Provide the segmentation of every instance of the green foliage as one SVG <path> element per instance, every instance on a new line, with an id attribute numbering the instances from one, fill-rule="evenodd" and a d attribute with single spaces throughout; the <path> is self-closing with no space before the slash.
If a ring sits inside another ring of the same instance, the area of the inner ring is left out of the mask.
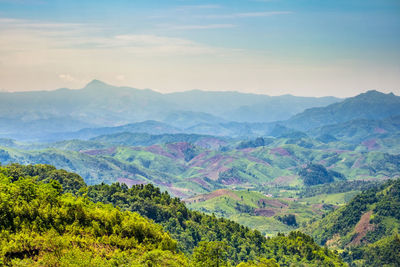
<path id="1" fill-rule="evenodd" d="M 34 166 L 9 165 L 0 169 L 0 262 L 7 265 L 58 266 L 113 266 L 118 265 L 141 266 L 186 266 L 190 263 L 183 254 L 178 253 L 177 248 L 189 254 L 193 252 L 190 264 L 194 266 L 222 266 L 244 262 L 264 264 L 260 266 L 277 266 L 276 261 L 284 264 L 297 263 L 334 262 L 340 265 L 341 261 L 337 256 L 321 249 L 309 237 L 302 235 L 323 258 L 310 257 L 306 258 L 299 257 L 299 252 L 294 250 L 286 250 L 283 243 L 274 239 L 267 239 L 257 232 L 228 220 L 206 215 L 193 211 L 189 211 L 179 199 L 173 198 L 151 185 L 138 185 L 129 189 L 126 185 L 114 184 L 110 186 L 103 184 L 80 189 L 74 193 L 85 197 L 78 197 L 71 194 L 63 194 L 63 187 L 58 181 L 45 176 L 50 175 L 56 170 L 50 166 L 44 165 Z M 153 223 L 132 211 L 136 211 L 162 224 L 171 234 L 178 239 L 178 243 L 162 230 L 161 226 Z M 69 184 L 69 178 L 77 178 L 64 172 L 61 181 Z M 289 241 L 292 237 L 279 236 L 278 239 Z M 115 204 L 126 212 L 100 201 Z M 91 202 L 91 198 L 98 203 Z M 296 245 L 303 246 L 303 242 Z"/>
<path id="2" fill-rule="evenodd" d="M 226 242 L 215 241 L 210 242 L 200 242 L 193 252 L 191 263 L 192 267 L 198 267 L 207 266 L 212 267 L 227 266 L 227 252 L 228 248 Z"/>
<path id="3" fill-rule="evenodd" d="M 297 226 L 296 216 L 293 214 L 287 214 L 283 216 L 277 216 L 277 219 L 287 225 L 292 226 Z"/>
<path id="4" fill-rule="evenodd" d="M 74 173 L 68 172 L 64 170 L 57 170 L 54 166 L 45 164 L 29 165 L 24 165 L 13 163 L 14 164 L 7 165 L 0 169 L 0 172 L 6 175 L 6 176 L 10 176 L 13 180 L 17 180 L 18 178 L 27 176 L 32 177 L 36 177 L 38 181 L 48 183 L 53 180 L 58 182 L 62 184 L 63 192 L 76 193 L 80 189 L 86 185 L 83 179 L 78 175 Z"/>
<path id="5" fill-rule="evenodd" d="M 250 261 L 245 263 L 241 263 L 236 267 L 279 267 L 279 263 L 278 265 L 275 259 L 273 259 L 259 258 L 259 259 L 252 261 Z"/>
<path id="6" fill-rule="evenodd" d="M 272 143 L 274 139 L 268 138 L 259 137 L 254 140 L 244 141 L 242 141 L 237 147 L 237 149 L 254 148 L 268 145 Z"/>
<path id="7" fill-rule="evenodd" d="M 312 186 L 309 186 L 302 189 L 298 194 L 299 197 L 304 198 L 308 197 L 312 197 L 323 194 L 331 194 L 342 193 L 356 190 L 357 191 L 364 191 L 371 188 L 375 187 L 382 183 L 381 181 L 368 181 L 357 180 L 353 181 L 339 181 L 331 183 Z"/>
<path id="8" fill-rule="evenodd" d="M 309 186 L 312 185 L 316 185 L 321 184 L 330 183 L 334 181 L 334 175 L 328 171 L 326 169 L 323 165 L 319 164 L 309 163 L 306 167 L 301 170 L 300 170 L 299 174 L 303 180 L 305 185 Z"/>
<path id="9" fill-rule="evenodd" d="M 311 264 L 310 263 L 321 266 L 346 266 L 339 260 L 339 256 L 326 248 L 319 247 L 310 236 L 297 231 L 291 233 L 287 236 L 280 234 L 276 237 L 268 239 L 266 244 L 269 251 L 266 254 L 268 258 L 275 258 L 281 265 L 290 265 L 293 261 L 294 258 L 297 263 Z"/>
<path id="10" fill-rule="evenodd" d="M 179 248 L 186 253 L 191 253 L 196 246 L 202 241 L 225 241 L 234 248 L 228 252 L 229 259 L 234 262 L 239 262 L 245 260 L 253 259 L 256 255 L 260 255 L 265 251 L 261 245 L 265 239 L 258 231 L 253 231 L 236 223 L 229 220 L 216 218 L 215 216 L 211 216 L 205 215 L 199 212 L 188 210 L 183 202 L 177 198 L 173 198 L 166 192 L 162 192 L 157 188 L 150 184 L 146 185 L 137 185 L 129 188 L 125 185 L 115 184 L 110 185 L 100 184 L 102 185 L 89 186 L 87 195 L 91 200 L 107 203 L 111 203 L 124 209 L 136 212 L 163 225 L 165 230 L 169 231 L 173 237 L 179 241 Z M 248 249 L 244 254 L 241 249 L 240 246 L 244 246 Z"/>
<path id="11" fill-rule="evenodd" d="M 155 224 L 135 213 L 120 210 L 108 205 L 100 203 L 94 203 L 84 198 L 61 193 L 61 186 L 55 179 L 48 183 L 37 182 L 31 177 L 8 177 L 3 174 L 12 171 L 1 167 L 0 182 L 0 262 L 7 265 L 25 265 L 54 266 L 60 264 L 65 266 L 75 264 L 82 266 L 134 264 L 143 262 L 147 257 L 151 261 L 150 252 L 157 250 L 167 254 L 177 262 L 185 261 L 182 255 L 176 253 L 177 243 L 167 233 L 163 232 L 161 226 Z M 158 260 L 163 260 L 159 255 Z"/>
<path id="12" fill-rule="evenodd" d="M 399 239 L 397 234 L 400 228 L 400 214 L 399 210 L 400 202 L 400 179 L 396 180 L 390 180 L 379 186 L 367 190 L 356 196 L 347 205 L 332 212 L 320 221 L 310 225 L 305 230 L 316 238 L 318 243 L 325 244 L 329 240 L 336 240 L 331 245 L 342 249 L 346 248 L 342 254 L 344 259 L 357 265 L 380 266 L 387 264 L 390 266 L 398 266 Z M 372 215 L 361 223 L 365 225 L 371 225 L 363 235 L 359 236 L 362 232 L 355 227 L 361 222 L 361 217 L 368 212 Z M 359 239 L 359 243 L 354 241 L 357 236 Z"/>
<path id="13" fill-rule="evenodd" d="M 102 184 L 89 187 L 87 194 L 90 200 L 113 204 L 127 210 L 136 211 L 162 225 L 178 242 L 178 248 L 188 254 L 194 253 L 194 262 L 206 261 L 208 265 L 210 259 L 204 259 L 206 252 L 215 246 L 226 249 L 218 251 L 223 254 L 218 254 L 220 259 L 227 259 L 228 263 L 237 264 L 241 262 L 256 261 L 259 257 L 276 258 L 278 262 L 284 264 L 302 262 L 312 263 L 319 262 L 333 262 L 340 265 L 341 261 L 338 256 L 324 250 L 316 245 L 311 238 L 304 235 L 296 234 L 307 240 L 307 244 L 323 256 L 304 258 L 302 253 L 294 250 L 288 250 L 284 248 L 285 244 L 280 241 L 294 239 L 293 246 L 303 246 L 303 243 L 297 245 L 295 236 L 287 237 L 280 236 L 277 241 L 273 238 L 268 240 L 257 231 L 251 230 L 232 221 L 188 210 L 183 202 L 176 198 L 171 198 L 167 192 L 163 193 L 157 188 L 150 184 L 146 185 L 137 185 L 130 188 L 124 185 L 116 184 L 108 185 Z"/>

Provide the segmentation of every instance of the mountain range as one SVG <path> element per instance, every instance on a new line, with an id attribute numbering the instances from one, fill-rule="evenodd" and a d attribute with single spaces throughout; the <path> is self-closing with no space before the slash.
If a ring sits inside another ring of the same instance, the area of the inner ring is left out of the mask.
<path id="1" fill-rule="evenodd" d="M 74 90 L 64 88 L 52 91 L 0 93 L 0 136 L 5 137 L 12 136 L 18 139 L 40 140 L 50 133 L 71 132 L 80 130 L 84 128 L 111 127 L 151 120 L 163 122 L 184 129 L 205 123 L 210 124 L 226 123 L 231 121 L 244 122 L 269 122 L 286 119 L 308 108 L 328 105 L 341 100 L 333 97 L 316 98 L 312 97 L 300 97 L 288 95 L 280 96 L 273 96 L 250 94 L 235 92 L 209 92 L 197 90 L 175 93 L 163 94 L 147 89 L 143 90 L 126 87 L 117 87 L 94 80 L 82 89 Z"/>

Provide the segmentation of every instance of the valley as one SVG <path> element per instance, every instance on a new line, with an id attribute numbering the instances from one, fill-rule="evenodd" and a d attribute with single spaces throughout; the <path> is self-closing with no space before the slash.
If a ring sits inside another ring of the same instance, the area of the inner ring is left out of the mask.
<path id="1" fill-rule="evenodd" d="M 16 163 L 25 165 L 48 164 L 67 171 L 79 174 L 88 186 L 94 200 L 119 205 L 163 224 L 171 233 L 173 238 L 180 240 L 184 237 L 171 229 L 170 223 L 161 218 L 155 217 L 139 206 L 130 208 L 128 199 L 121 202 L 112 200 L 106 195 L 92 195 L 91 188 L 106 190 L 107 184 L 117 185 L 124 193 L 127 189 L 153 185 L 160 190 L 180 199 L 188 211 L 226 219 L 257 231 L 263 236 L 271 238 L 298 230 L 304 231 L 314 237 L 319 244 L 338 249 L 345 260 L 363 263 L 367 256 L 351 256 L 355 248 L 348 249 L 348 245 L 335 245 L 341 240 L 350 240 L 351 247 L 361 246 L 362 251 L 369 249 L 363 243 L 378 247 L 377 239 L 365 242 L 363 238 L 381 228 L 380 222 L 376 225 L 367 220 L 375 213 L 372 207 L 364 214 L 359 223 L 354 222 L 355 234 L 337 237 L 333 232 L 326 238 L 326 232 L 321 232 L 324 224 L 329 225 L 342 215 L 335 215 L 344 210 L 362 194 L 400 178 L 400 101 L 398 96 L 371 91 L 324 107 L 311 108 L 285 121 L 256 123 L 215 120 L 205 113 L 201 115 L 208 123 L 195 124 L 198 114 L 193 111 L 180 113 L 176 111 L 169 122 L 152 120 L 130 123 L 118 126 L 83 128 L 77 131 L 57 132 L 43 132 L 36 140 L 0 138 L 0 161 L 4 167 Z M 367 101 L 371 107 L 385 105 L 381 115 L 353 111 Z M 399 228 L 388 219 L 381 222 L 392 232 Z M 347 120 L 330 118 L 332 112 Z M 179 249 L 192 252 L 185 244 Z M 311 126 L 303 121 L 314 121 Z"/>

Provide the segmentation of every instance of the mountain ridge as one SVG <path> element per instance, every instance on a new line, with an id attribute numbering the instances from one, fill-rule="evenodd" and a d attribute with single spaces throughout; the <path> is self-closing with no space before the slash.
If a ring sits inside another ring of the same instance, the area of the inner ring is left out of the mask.
<path id="1" fill-rule="evenodd" d="M 375 90 L 371 90 L 351 98 L 348 98 L 340 102 L 334 103 L 324 107 L 316 107 L 307 109 L 301 113 L 295 115 L 283 123 L 285 126 L 301 130 L 308 130 L 330 124 L 341 123 L 356 119 L 382 119 L 400 114 L 400 97 L 395 95 L 392 93 L 385 94 Z"/>

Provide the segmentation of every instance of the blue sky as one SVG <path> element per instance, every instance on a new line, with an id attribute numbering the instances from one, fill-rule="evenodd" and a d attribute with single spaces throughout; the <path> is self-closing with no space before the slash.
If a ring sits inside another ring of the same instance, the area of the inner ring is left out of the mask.
<path id="1" fill-rule="evenodd" d="M 400 0 L 232 0 L 228 1 L 164 0 L 123 1 L 59 0 L 0 0 L 0 90 L 16 91 L 39 90 L 49 90 L 61 87 L 80 88 L 93 79 L 99 79 L 112 84 L 153 89 L 162 92 L 180 91 L 193 89 L 214 90 L 233 90 L 274 95 L 286 94 L 322 96 L 326 95 L 349 96 L 371 89 L 400 94 Z"/>

